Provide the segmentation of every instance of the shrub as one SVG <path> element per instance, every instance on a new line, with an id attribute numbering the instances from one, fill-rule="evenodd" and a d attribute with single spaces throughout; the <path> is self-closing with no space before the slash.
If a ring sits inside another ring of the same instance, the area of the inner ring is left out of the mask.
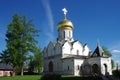
<path id="1" fill-rule="evenodd" d="M 120 70 L 115 70 L 112 72 L 114 77 L 120 77 Z"/>
<path id="2" fill-rule="evenodd" d="M 57 74 L 46 74 L 42 76 L 41 79 L 42 80 L 62 80 L 61 77 L 61 75 Z"/>

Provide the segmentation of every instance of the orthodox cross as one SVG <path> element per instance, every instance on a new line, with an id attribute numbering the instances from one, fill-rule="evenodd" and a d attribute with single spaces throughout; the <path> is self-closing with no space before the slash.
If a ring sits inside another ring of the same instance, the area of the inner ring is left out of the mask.
<path id="1" fill-rule="evenodd" d="M 66 19 L 66 15 L 68 11 L 67 12 L 66 8 L 63 8 L 62 10 L 64 14 L 64 19 Z"/>

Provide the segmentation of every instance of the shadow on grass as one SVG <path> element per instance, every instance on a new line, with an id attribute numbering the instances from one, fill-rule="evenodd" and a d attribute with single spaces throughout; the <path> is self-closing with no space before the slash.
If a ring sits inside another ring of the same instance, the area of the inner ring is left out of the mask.
<path id="1" fill-rule="evenodd" d="M 99 77 L 62 77 L 62 80 L 103 80 Z"/>
<path id="2" fill-rule="evenodd" d="M 55 75 L 46 75 L 42 76 L 40 80 L 102 80 L 102 78 L 100 77 L 79 77 L 71 76 L 67 76 Z"/>

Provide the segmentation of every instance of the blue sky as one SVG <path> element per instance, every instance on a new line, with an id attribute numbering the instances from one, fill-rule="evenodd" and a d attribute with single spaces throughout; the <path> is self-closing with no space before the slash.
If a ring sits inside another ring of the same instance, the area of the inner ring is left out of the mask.
<path id="1" fill-rule="evenodd" d="M 39 42 L 38 46 L 42 47 L 42 48 L 48 44 L 50 40 L 51 40 L 55 41 L 57 37 L 57 25 L 59 21 L 63 19 L 63 15 L 62 8 L 66 7 L 68 11 L 67 15 L 67 19 L 71 20 L 73 22 L 74 28 L 74 39 L 77 40 L 78 40 L 84 44 L 86 44 L 86 42 L 92 51 L 96 48 L 97 39 L 99 39 L 101 46 L 106 46 L 111 52 L 113 56 L 112 58 L 117 62 L 120 64 L 120 0 L 0 0 L 0 52 L 6 48 L 5 39 L 5 35 L 7 28 L 7 26 L 10 22 L 14 13 L 18 13 L 21 16 L 25 14 L 27 14 L 26 15 L 28 19 L 32 19 L 34 20 L 35 28 L 39 29 L 41 30 L 39 39 L 37 38 Z"/>

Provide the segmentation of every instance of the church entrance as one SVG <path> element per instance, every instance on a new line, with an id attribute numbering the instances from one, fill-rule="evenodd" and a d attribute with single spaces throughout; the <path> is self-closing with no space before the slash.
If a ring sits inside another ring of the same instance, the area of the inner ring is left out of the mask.
<path id="1" fill-rule="evenodd" d="M 104 72 L 105 70 L 105 76 L 107 73 L 107 66 L 108 65 L 104 64 L 104 70 L 105 68 Z"/>
<path id="2" fill-rule="evenodd" d="M 49 72 L 53 72 L 53 62 L 51 60 L 49 63 L 49 67 L 48 65 L 49 69 Z"/>
<path id="3" fill-rule="evenodd" d="M 92 69 L 93 74 L 95 75 L 99 75 L 100 73 L 100 69 L 98 65 L 97 64 L 93 64 Z"/>

